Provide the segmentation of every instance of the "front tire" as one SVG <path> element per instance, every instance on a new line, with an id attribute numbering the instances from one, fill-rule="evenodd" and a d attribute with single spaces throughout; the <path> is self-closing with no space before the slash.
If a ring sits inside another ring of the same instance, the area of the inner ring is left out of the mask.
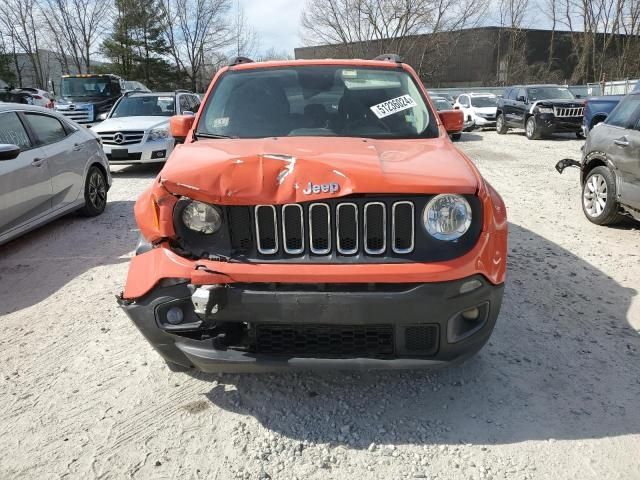
<path id="1" fill-rule="evenodd" d="M 530 140 L 536 140 L 541 138 L 541 136 L 534 116 L 530 116 L 527 120 L 525 125 L 525 129 L 526 137 Z"/>
<path id="2" fill-rule="evenodd" d="M 508 130 L 503 114 L 499 114 L 497 117 L 496 122 L 496 132 L 499 134 L 506 134 Z"/>
<path id="3" fill-rule="evenodd" d="M 84 194 L 85 204 L 79 211 L 80 215 L 91 217 L 99 215 L 104 212 L 107 202 L 107 183 L 105 175 L 96 165 L 90 167 L 85 184 L 85 189 Z"/>
<path id="4" fill-rule="evenodd" d="M 453 133 L 455 134 L 451 134 L 451 140 L 454 141 L 459 141 L 461 137 L 461 133 Z"/>
<path id="5" fill-rule="evenodd" d="M 610 169 L 604 166 L 598 166 L 590 171 L 585 180 L 582 191 L 582 205 L 583 211 L 588 220 L 593 223 L 599 225 L 611 225 L 623 221 L 625 217 L 619 213 L 619 205 L 616 198 L 616 186 L 614 176 Z"/>

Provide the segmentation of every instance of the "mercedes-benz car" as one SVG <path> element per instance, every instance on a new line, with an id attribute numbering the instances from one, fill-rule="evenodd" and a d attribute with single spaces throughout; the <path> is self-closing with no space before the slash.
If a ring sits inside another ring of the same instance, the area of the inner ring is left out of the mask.
<path id="1" fill-rule="evenodd" d="M 174 147 L 176 141 L 171 135 L 169 129 L 169 121 L 172 116 L 177 115 L 194 114 L 199 110 L 200 100 L 198 96 L 186 91 L 149 93 L 130 92 L 126 94 L 119 99 L 102 122 L 91 128 L 95 133 L 99 135 L 102 140 L 103 147 L 110 164 L 128 164 L 165 162 Z"/>

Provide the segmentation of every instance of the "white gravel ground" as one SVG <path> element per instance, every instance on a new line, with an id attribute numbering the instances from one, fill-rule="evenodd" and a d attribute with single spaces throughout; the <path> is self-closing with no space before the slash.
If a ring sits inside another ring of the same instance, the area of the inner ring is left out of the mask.
<path id="1" fill-rule="evenodd" d="M 118 169 L 106 214 L 94 219 L 67 217 L 0 248 L 0 479 L 29 478 L 348 479 L 640 479 L 640 306 L 637 294 L 640 283 L 640 235 L 637 225 L 604 229 L 587 223 L 580 209 L 577 169 L 558 175 L 552 167 L 562 157 L 578 158 L 581 141 L 569 138 L 531 142 L 517 133 L 474 132 L 465 136 L 458 146 L 470 155 L 507 202 L 510 220 L 510 258 L 504 305 L 494 335 L 483 351 L 462 366 L 441 371 L 316 373 L 305 372 L 264 375 L 189 375 L 170 372 L 117 306 L 114 295 L 120 291 L 137 234 L 132 212 L 134 199 L 158 171 L 151 168 Z"/>

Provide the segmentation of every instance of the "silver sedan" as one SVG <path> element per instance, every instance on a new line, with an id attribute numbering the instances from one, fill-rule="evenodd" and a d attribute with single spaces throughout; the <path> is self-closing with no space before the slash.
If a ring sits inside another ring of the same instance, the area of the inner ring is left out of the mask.
<path id="1" fill-rule="evenodd" d="M 26 232 L 63 215 L 75 211 L 87 216 L 96 216 L 103 212 L 107 203 L 107 193 L 111 185 L 108 162 L 102 149 L 99 138 L 91 131 L 68 120 L 53 111 L 39 107 L 17 104 L 0 104 L 0 245 Z"/>

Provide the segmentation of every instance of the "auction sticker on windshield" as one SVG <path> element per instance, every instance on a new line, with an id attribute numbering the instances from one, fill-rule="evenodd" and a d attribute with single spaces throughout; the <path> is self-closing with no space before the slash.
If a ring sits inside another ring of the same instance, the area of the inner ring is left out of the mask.
<path id="1" fill-rule="evenodd" d="M 405 95 L 391 99 L 376 105 L 370 107 L 371 111 L 379 118 L 383 118 L 398 112 L 417 106 L 417 104 L 410 95 L 406 94 Z"/>

